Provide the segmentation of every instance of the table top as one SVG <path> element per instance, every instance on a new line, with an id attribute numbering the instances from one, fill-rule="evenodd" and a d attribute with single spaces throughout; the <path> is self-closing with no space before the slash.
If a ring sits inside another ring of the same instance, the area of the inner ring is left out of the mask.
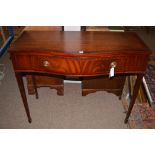
<path id="1" fill-rule="evenodd" d="M 16 51 L 24 51 L 28 52 L 37 51 L 37 52 L 42 51 L 40 52 L 46 51 L 51 52 L 49 51 L 77 54 L 75 53 L 79 53 L 79 51 L 83 51 L 83 53 L 88 53 L 86 54 L 93 53 L 118 53 L 125 52 L 131 54 L 139 52 L 139 53 L 144 52 L 148 54 L 150 51 L 149 49 L 137 35 L 133 32 L 85 32 L 75 31 L 53 32 L 49 32 L 33 31 L 35 32 L 29 31 L 25 31 L 18 40 L 15 41 L 10 47 L 9 51 L 11 52 Z"/>

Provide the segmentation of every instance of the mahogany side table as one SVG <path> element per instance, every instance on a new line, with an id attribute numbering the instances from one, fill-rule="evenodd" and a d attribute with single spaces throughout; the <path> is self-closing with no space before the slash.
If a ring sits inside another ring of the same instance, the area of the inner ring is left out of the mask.
<path id="1" fill-rule="evenodd" d="M 32 121 L 26 96 L 23 81 L 23 76 L 28 75 L 36 75 L 40 74 L 49 75 L 56 75 L 62 77 L 68 76 L 83 77 L 88 77 L 109 76 L 109 72 L 113 71 L 115 75 L 122 75 L 124 76 L 133 74 L 138 76 L 137 77 L 133 91 L 133 95 L 125 119 L 126 124 L 130 115 L 135 102 L 142 79 L 145 72 L 146 67 L 151 51 L 144 43 L 135 33 L 131 32 L 76 32 L 24 32 L 20 38 L 15 42 L 11 46 L 9 50 L 16 77 L 23 102 L 29 122 Z"/>

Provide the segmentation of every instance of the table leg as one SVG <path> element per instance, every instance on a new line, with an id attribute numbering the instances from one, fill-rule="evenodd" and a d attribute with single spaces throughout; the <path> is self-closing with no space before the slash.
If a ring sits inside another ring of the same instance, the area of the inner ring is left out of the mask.
<path id="1" fill-rule="evenodd" d="M 23 81 L 23 77 L 21 73 L 15 73 L 18 85 L 20 92 L 22 98 L 26 113 L 28 118 L 28 122 L 31 123 L 32 121 L 30 114 L 29 108 L 26 96 L 24 85 Z"/>
<path id="2" fill-rule="evenodd" d="M 131 98 L 131 99 L 128 110 L 126 116 L 125 120 L 124 121 L 126 124 L 128 121 L 128 119 L 131 113 L 133 107 L 135 103 L 136 98 L 138 94 L 139 89 L 142 81 L 143 75 L 144 74 L 138 74 L 137 77 L 134 87 L 133 94 Z"/>

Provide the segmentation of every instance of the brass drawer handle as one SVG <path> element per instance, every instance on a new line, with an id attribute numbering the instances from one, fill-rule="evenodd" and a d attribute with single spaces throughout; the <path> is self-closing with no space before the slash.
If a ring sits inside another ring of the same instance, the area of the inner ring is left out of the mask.
<path id="1" fill-rule="evenodd" d="M 117 64 L 115 61 L 113 62 L 111 62 L 110 67 L 109 78 L 114 77 L 114 68 L 116 68 Z"/>
<path id="2" fill-rule="evenodd" d="M 115 62 L 111 62 L 110 66 L 112 67 L 110 68 L 115 68 L 117 66 L 117 62 L 113 61 Z"/>
<path id="3" fill-rule="evenodd" d="M 43 66 L 46 67 L 47 67 L 51 64 L 49 62 L 45 60 L 44 62 L 43 60 Z"/>

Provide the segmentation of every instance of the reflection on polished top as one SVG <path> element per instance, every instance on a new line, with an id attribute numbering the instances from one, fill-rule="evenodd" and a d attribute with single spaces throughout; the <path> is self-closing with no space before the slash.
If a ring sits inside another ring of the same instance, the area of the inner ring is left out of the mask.
<path id="1" fill-rule="evenodd" d="M 29 52 L 35 51 L 39 52 L 40 51 L 46 51 L 51 52 L 49 51 L 68 53 L 76 54 L 91 53 L 113 53 L 118 53 L 127 52 L 125 53 L 143 52 L 144 50 L 149 52 L 150 51 L 148 48 L 135 33 L 131 32 L 75 32 L 71 31 L 59 32 L 43 32 L 37 31 L 33 32 L 25 31 L 19 39 L 11 45 L 10 50 L 11 51 L 31 51 Z"/>

